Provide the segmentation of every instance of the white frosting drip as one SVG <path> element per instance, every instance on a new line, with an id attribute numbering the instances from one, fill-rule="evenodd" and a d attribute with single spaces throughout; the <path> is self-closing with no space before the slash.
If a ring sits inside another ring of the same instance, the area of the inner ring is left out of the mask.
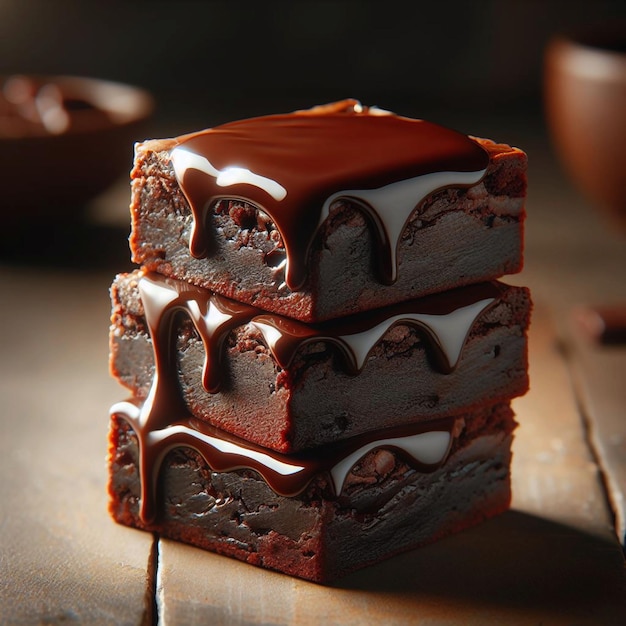
<path id="1" fill-rule="evenodd" d="M 340 191 L 330 196 L 323 205 L 319 222 L 320 226 L 327 218 L 332 204 L 336 201 L 343 198 L 353 198 L 364 203 L 372 209 L 382 224 L 389 240 L 391 268 L 393 273 L 391 277 L 395 282 L 397 271 L 397 245 L 409 217 L 415 208 L 429 195 L 435 191 L 446 187 L 462 185 L 473 185 L 481 180 L 487 170 L 483 169 L 475 172 L 436 172 L 392 183 L 376 189 Z"/>
<path id="2" fill-rule="evenodd" d="M 331 475 L 335 489 L 338 494 L 342 491 L 345 480 L 348 474 L 357 462 L 369 452 L 377 448 L 386 447 L 394 447 L 403 450 L 419 462 L 429 465 L 441 462 L 448 452 L 452 438 L 450 433 L 446 431 L 432 431 L 410 436 L 379 440 L 363 446 L 342 460 L 331 469 Z"/>
<path id="3" fill-rule="evenodd" d="M 287 190 L 277 182 L 272 179 L 256 174 L 248 169 L 236 166 L 230 166 L 220 170 L 216 169 L 205 157 L 189 151 L 182 147 L 177 147 L 170 153 L 175 173 L 179 180 L 183 180 L 186 169 L 195 169 L 215 178 L 217 186 L 226 187 L 238 184 L 249 184 L 261 189 L 277 201 L 283 200 L 287 194 Z"/>

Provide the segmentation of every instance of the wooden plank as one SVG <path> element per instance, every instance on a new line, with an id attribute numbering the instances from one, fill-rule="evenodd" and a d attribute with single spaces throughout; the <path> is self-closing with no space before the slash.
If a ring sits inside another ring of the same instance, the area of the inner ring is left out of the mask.
<path id="1" fill-rule="evenodd" d="M 557 329 L 566 349 L 580 405 L 588 424 L 590 438 L 604 473 L 609 496 L 615 515 L 616 529 L 623 543 L 626 532 L 626 512 L 624 498 L 626 487 L 626 371 L 625 348 L 594 346 L 586 341 L 580 329 L 573 322 L 574 314 L 579 307 L 594 306 L 604 307 L 626 302 L 626 283 L 623 274 L 626 263 L 626 248 L 624 234 L 591 206 L 568 182 L 554 162 L 544 138 L 542 146 L 538 144 L 530 160 L 532 184 L 530 188 L 526 272 L 513 281 L 529 284 L 536 298 L 542 298 L 548 303 L 557 323 Z"/>
<path id="2" fill-rule="evenodd" d="M 0 394 L 2 398 L 0 456 L 0 624 L 48 624 L 68 621 L 84 624 L 140 624 L 151 620 L 151 557 L 153 536 L 116 525 L 107 514 L 105 465 L 108 407 L 125 392 L 107 376 L 108 276 L 67 275 L 32 271 L 10 272 L 2 268 L 0 275 L 2 297 L 0 309 L 0 344 L 4 353 L 0 365 Z"/>
<path id="3" fill-rule="evenodd" d="M 478 527 L 345 578 L 335 587 L 327 588 L 266 571 L 166 540 L 160 542 L 158 589 L 159 614 L 165 623 L 208 624 L 363 624 L 367 623 L 444 625 L 449 624 L 626 624 L 623 556 L 613 534 L 598 473 L 589 452 L 563 358 L 556 348 L 556 335 L 544 307 L 538 305 L 531 332 L 531 394 L 515 403 L 521 425 L 515 440 L 513 510 Z"/>
<path id="4" fill-rule="evenodd" d="M 574 328 L 569 336 L 571 349 L 569 353 L 573 376 L 583 411 L 588 421 L 591 440 L 603 471 L 609 496 L 615 517 L 616 532 L 622 544 L 626 549 L 626 346 L 603 346 L 586 341 Z"/>

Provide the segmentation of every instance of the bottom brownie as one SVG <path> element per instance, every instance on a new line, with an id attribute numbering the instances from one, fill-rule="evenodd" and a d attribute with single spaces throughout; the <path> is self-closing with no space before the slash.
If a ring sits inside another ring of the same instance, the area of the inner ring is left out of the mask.
<path id="1" fill-rule="evenodd" d="M 163 457 L 160 466 L 154 515 L 147 518 L 141 514 L 140 446 L 130 421 L 113 411 L 110 436 L 110 512 L 117 521 L 260 566 L 320 583 L 328 583 L 345 574 L 471 526 L 508 509 L 510 502 L 510 461 L 514 416 L 508 404 L 500 404 L 455 419 L 450 447 L 446 459 L 434 469 L 419 468 L 396 447 L 374 447 L 351 468 L 338 491 L 327 473 L 318 473 L 298 495 L 288 497 L 275 493 L 257 471 L 246 469 L 218 472 L 212 470 L 203 456 L 190 447 L 174 447 Z"/>

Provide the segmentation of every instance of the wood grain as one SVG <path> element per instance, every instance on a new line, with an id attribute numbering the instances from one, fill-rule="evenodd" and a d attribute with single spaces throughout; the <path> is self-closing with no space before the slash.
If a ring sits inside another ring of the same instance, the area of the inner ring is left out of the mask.
<path id="1" fill-rule="evenodd" d="M 626 347 L 603 346 L 589 342 L 574 330 L 570 335 L 571 340 L 569 357 L 576 389 L 584 416 L 587 420 L 591 440 L 605 479 L 609 498 L 615 518 L 615 529 L 622 544 L 626 549 Z"/>

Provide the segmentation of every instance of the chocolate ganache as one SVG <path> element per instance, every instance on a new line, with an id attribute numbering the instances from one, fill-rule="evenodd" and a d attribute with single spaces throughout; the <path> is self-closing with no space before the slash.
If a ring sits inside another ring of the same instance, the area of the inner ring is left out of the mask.
<path id="1" fill-rule="evenodd" d="M 220 199 L 239 199 L 250 203 L 268 214 L 280 232 L 286 255 L 286 284 L 292 291 L 302 288 L 307 279 L 307 257 L 317 230 L 329 215 L 336 200 L 348 200 L 361 207 L 373 225 L 382 282 L 392 284 L 397 276 L 396 248 L 409 216 L 427 196 L 448 186 L 465 187 L 478 183 L 484 175 L 489 161 L 488 153 L 476 142 L 465 135 L 429 122 L 398 116 L 379 109 L 361 106 L 355 99 L 288 114 L 260 117 L 230 123 L 187 136 L 171 151 L 173 167 L 180 186 L 191 207 L 194 219 L 189 252 L 198 259 L 209 254 L 209 239 L 206 230 L 207 215 L 211 206 Z"/>
<path id="2" fill-rule="evenodd" d="M 477 317 L 494 302 L 500 293 L 497 283 L 483 283 L 464 287 L 379 309 L 365 312 L 349 318 L 341 318 L 318 324 L 307 324 L 243 304 L 175 279 L 167 278 L 155 273 L 146 273 L 139 279 L 139 291 L 152 341 L 158 378 L 175 379 L 174 316 L 181 311 L 190 317 L 202 341 L 205 352 L 203 387 L 210 393 L 219 392 L 222 348 L 230 330 L 249 322 L 258 329 L 277 363 L 284 369 L 288 367 L 298 349 L 307 343 L 314 341 L 328 342 L 336 346 L 343 357 L 347 372 L 356 374 L 362 369 L 370 352 L 392 326 L 401 323 L 415 326 L 421 330 L 433 356 L 433 360 L 443 374 L 451 372 L 458 361 L 466 338 Z"/>
<path id="3" fill-rule="evenodd" d="M 317 475 L 329 474 L 336 495 L 341 492 L 346 478 L 353 466 L 371 450 L 379 448 L 394 450 L 409 461 L 416 471 L 427 472 L 435 471 L 445 462 L 454 439 L 463 430 L 463 419 L 450 417 L 411 427 L 397 427 L 357 436 L 339 443 L 324 446 L 323 455 L 316 451 L 310 451 L 287 455 L 261 447 L 236 437 L 183 413 L 180 418 L 157 430 L 150 429 L 145 420 L 146 406 L 149 413 L 152 400 L 149 396 L 142 408 L 130 401 L 117 403 L 110 409 L 111 416 L 123 419 L 130 425 L 137 437 L 140 451 L 139 468 L 141 487 L 139 516 L 145 523 L 156 519 L 156 506 L 159 470 L 168 452 L 178 447 L 188 447 L 199 453 L 213 471 L 224 472 L 246 469 L 256 471 L 273 491 L 280 495 L 295 496 L 302 492 Z"/>
<path id="4" fill-rule="evenodd" d="M 197 450 L 215 471 L 225 471 L 244 468 L 257 470 L 273 490 L 282 495 L 293 495 L 302 491 L 314 476 L 322 472 L 330 473 L 336 493 L 340 492 L 346 475 L 359 458 L 375 447 L 391 447 L 410 457 L 417 469 L 428 471 L 443 463 L 451 442 L 454 418 L 428 424 L 429 433 L 424 432 L 424 425 L 368 433 L 338 444 L 324 447 L 324 454 L 317 458 L 310 453 L 285 455 L 250 444 L 216 429 L 190 416 L 179 389 L 176 373 L 175 318 L 181 312 L 190 318 L 203 343 L 205 351 L 203 385 L 211 394 L 219 391 L 223 347 L 229 332 L 239 325 L 251 323 L 259 329 L 268 347 L 281 367 L 287 367 L 300 347 L 310 341 L 327 341 L 338 347 L 348 372 L 355 374 L 363 367 L 370 351 L 394 324 L 410 324 L 419 328 L 436 358 L 440 371 L 450 373 L 458 360 L 465 340 L 474 322 L 497 298 L 500 292 L 496 283 L 487 283 L 465 287 L 353 317 L 315 325 L 305 324 L 232 301 L 184 282 L 164 277 L 155 273 L 146 273 L 139 279 L 139 290 L 154 351 L 155 371 L 150 391 L 142 408 L 127 402 L 112 407 L 112 413 L 128 421 L 138 437 L 140 454 L 139 464 L 142 489 L 140 516 L 146 520 L 153 518 L 157 476 L 161 463 L 168 451 L 177 446 L 188 446 Z"/>

